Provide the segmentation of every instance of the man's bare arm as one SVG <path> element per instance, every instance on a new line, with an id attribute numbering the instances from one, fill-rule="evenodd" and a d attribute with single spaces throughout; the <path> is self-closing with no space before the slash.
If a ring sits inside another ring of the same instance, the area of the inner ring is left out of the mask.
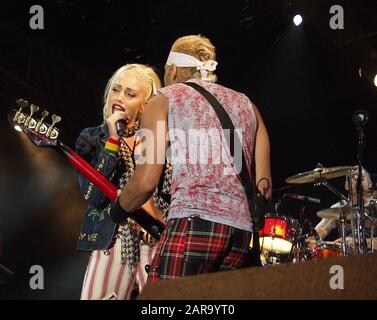
<path id="1" fill-rule="evenodd" d="M 157 137 L 162 134 L 166 135 L 167 129 L 168 99 L 164 95 L 160 95 L 149 101 L 142 118 L 141 129 L 145 129 L 150 130 L 153 135 L 153 139 L 146 139 L 144 148 L 147 150 L 153 150 L 153 163 L 148 163 L 137 165 L 134 174 L 123 190 L 119 198 L 120 205 L 125 210 L 129 212 L 135 211 L 151 197 L 158 184 L 164 167 L 164 163 L 158 163 L 156 159 L 165 159 L 165 156 L 168 143 L 166 140 L 166 136 L 161 137 Z M 164 132 L 157 132 L 158 122 L 164 126 Z"/>
<path id="2" fill-rule="evenodd" d="M 260 191 L 265 198 L 270 199 L 272 195 L 272 183 L 270 165 L 270 145 L 269 140 L 268 133 L 261 115 L 255 105 L 253 105 L 254 109 L 257 119 L 258 125 L 256 134 L 255 151 L 255 164 L 256 182 Z"/>

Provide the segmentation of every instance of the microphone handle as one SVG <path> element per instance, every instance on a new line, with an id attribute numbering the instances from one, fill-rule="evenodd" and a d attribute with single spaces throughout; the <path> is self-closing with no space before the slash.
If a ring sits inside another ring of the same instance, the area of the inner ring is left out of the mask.
<path id="1" fill-rule="evenodd" d="M 126 128 L 125 130 L 125 128 L 128 122 L 129 121 L 123 120 L 118 120 L 115 125 L 116 125 L 117 134 L 121 137 L 125 135 Z"/>
<path id="2" fill-rule="evenodd" d="M 291 198 L 296 199 L 303 201 L 307 201 L 312 202 L 318 204 L 320 204 L 320 199 L 307 196 L 300 195 L 298 194 L 291 194 L 289 193 L 284 195 L 285 196 L 287 196 Z"/>
<path id="3" fill-rule="evenodd" d="M 318 204 L 320 204 L 320 199 L 310 197 L 306 196 L 304 196 L 304 200 L 305 199 L 311 202 Z"/>

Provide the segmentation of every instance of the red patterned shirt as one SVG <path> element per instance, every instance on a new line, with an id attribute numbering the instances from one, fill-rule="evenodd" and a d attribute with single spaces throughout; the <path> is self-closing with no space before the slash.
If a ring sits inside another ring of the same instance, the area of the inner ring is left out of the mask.
<path id="1" fill-rule="evenodd" d="M 216 113 L 206 99 L 194 89 L 182 83 L 177 83 L 164 88 L 159 91 L 169 99 L 169 108 L 168 121 L 170 145 L 170 156 L 173 166 L 171 193 L 171 202 L 168 219 L 188 217 L 192 215 L 198 215 L 204 219 L 228 225 L 244 230 L 252 231 L 252 224 L 246 196 L 242 185 L 236 175 L 236 170 L 232 164 L 229 148 L 223 134 L 221 125 Z M 251 102 L 245 95 L 217 84 L 196 80 L 190 80 L 202 86 L 214 95 L 228 113 L 236 129 L 242 130 L 241 139 L 249 172 L 252 163 L 257 122 Z M 240 150 L 235 149 L 235 161 L 241 162 L 241 154 Z"/>

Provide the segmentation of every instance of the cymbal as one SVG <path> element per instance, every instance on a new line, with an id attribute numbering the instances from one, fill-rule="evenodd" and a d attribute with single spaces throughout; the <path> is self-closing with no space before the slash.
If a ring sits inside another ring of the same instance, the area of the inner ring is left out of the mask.
<path id="1" fill-rule="evenodd" d="M 339 219 L 343 216 L 347 217 L 345 218 L 347 219 L 351 219 L 352 215 L 352 213 L 351 206 L 347 205 L 344 205 L 346 206 L 335 208 L 328 208 L 321 210 L 317 212 L 317 216 L 320 218 L 333 219 Z"/>
<path id="2" fill-rule="evenodd" d="M 289 177 L 285 179 L 286 182 L 292 184 L 297 184 L 312 183 L 321 178 L 331 179 L 339 177 L 346 175 L 350 171 L 356 170 L 357 166 L 337 166 L 339 167 L 325 168 L 317 168 L 313 170 L 297 174 Z"/>
<path id="3" fill-rule="evenodd" d="M 343 216 L 345 216 L 347 220 L 351 219 L 352 217 L 352 210 L 350 204 L 346 204 L 341 207 L 323 209 L 317 212 L 317 216 L 320 218 L 333 219 L 339 219 Z M 368 204 L 370 205 L 365 205 L 365 214 L 369 217 L 370 213 L 374 211 L 371 210 L 376 210 L 377 204 Z"/>

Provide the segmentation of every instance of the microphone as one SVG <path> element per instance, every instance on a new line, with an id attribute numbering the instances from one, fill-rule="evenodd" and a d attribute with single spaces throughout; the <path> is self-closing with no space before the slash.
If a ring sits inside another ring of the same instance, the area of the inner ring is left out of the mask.
<path id="1" fill-rule="evenodd" d="M 292 193 L 288 193 L 283 196 L 288 197 L 289 197 L 293 199 L 301 200 L 302 201 L 306 201 L 318 204 L 320 204 L 320 199 L 307 196 Z"/>
<path id="2" fill-rule="evenodd" d="M 364 110 L 359 110 L 355 111 L 352 118 L 354 125 L 356 125 L 358 127 L 363 127 L 367 124 L 369 120 L 369 116 L 367 112 Z"/>
<path id="3" fill-rule="evenodd" d="M 128 123 L 128 120 L 124 119 L 123 119 L 116 121 L 116 123 L 115 124 L 118 136 L 122 137 L 123 136 L 125 135 L 126 127 Z"/>

